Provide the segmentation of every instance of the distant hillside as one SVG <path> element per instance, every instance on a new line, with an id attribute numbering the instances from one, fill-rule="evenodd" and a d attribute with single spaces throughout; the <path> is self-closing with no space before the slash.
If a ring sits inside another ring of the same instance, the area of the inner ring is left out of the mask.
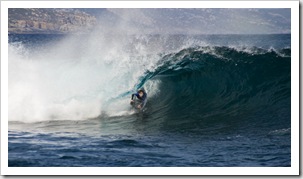
<path id="1" fill-rule="evenodd" d="M 106 30 L 110 32 L 122 32 L 128 34 L 137 33 L 148 34 L 267 34 L 290 33 L 291 19 L 291 12 L 289 8 L 281 9 L 267 9 L 263 8 L 259 9 L 235 8 L 200 8 L 196 9 L 186 8 L 147 8 L 143 9 L 133 8 L 115 8 L 111 9 L 101 8 L 94 8 L 58 9 L 44 8 L 34 9 L 14 8 L 8 10 L 9 20 L 9 33 L 85 33 L 97 26 L 96 30 Z"/>
<path id="2" fill-rule="evenodd" d="M 80 33 L 87 32 L 95 26 L 96 22 L 96 17 L 92 15 L 82 11 L 78 9 L 63 9 L 41 8 L 36 9 L 32 8 L 10 8 L 8 11 L 8 29 L 9 33 L 23 33 L 27 34 L 36 33 L 69 33 L 74 32 L 72 33 L 78 32 Z"/>

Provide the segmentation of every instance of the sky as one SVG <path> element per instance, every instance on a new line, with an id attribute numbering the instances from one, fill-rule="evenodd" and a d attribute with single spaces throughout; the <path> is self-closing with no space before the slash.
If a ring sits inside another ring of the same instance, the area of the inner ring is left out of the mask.
<path id="1" fill-rule="evenodd" d="M 130 9 L 124 8 L 122 9 L 116 8 L 114 9 L 102 9 L 102 13 L 99 14 L 99 21 L 101 25 L 109 24 L 130 30 L 130 31 L 137 30 L 146 33 L 175 34 L 269 34 L 290 33 L 291 29 L 291 9 L 268 9 L 264 8 L 260 9 L 234 8 L 226 8 L 222 9 L 218 8 L 210 8 L 188 9 L 183 8 L 179 9 L 165 9 L 161 8 L 153 9 Z"/>

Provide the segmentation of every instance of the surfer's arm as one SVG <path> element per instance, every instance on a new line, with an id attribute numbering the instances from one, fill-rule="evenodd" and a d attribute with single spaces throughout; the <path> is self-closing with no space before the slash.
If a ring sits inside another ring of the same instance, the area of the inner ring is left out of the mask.
<path id="1" fill-rule="evenodd" d="M 133 100 L 133 99 L 136 94 L 135 92 L 133 95 L 132 93 L 131 100 Z"/>
<path id="2" fill-rule="evenodd" d="M 138 96 L 137 93 L 133 93 L 131 97 L 131 103 L 135 102 L 134 101 L 134 96 Z"/>

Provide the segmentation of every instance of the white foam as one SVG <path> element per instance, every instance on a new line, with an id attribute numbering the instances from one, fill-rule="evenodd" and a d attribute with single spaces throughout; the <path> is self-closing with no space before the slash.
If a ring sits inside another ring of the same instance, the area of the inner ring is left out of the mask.
<path id="1" fill-rule="evenodd" d="M 127 111 L 130 104 L 123 104 L 129 102 L 129 97 L 115 101 L 109 105 L 109 100 L 125 92 L 133 89 L 138 80 L 144 73 L 148 69 L 154 67 L 155 62 L 160 58 L 146 54 L 146 47 L 136 43 L 136 49 L 130 49 L 135 52 L 129 52 L 129 47 L 132 46 L 130 38 L 120 36 L 106 37 L 93 33 L 88 36 L 71 36 L 66 38 L 52 46 L 44 47 L 48 50 L 38 51 L 34 49 L 28 49 L 19 43 L 9 44 L 9 83 L 8 87 L 9 95 L 9 121 L 17 121 L 30 122 L 50 120 L 81 120 L 96 117 L 100 115 L 101 111 L 110 110 L 112 114 L 116 114 L 121 111 Z M 115 104 L 115 108 L 110 106 Z"/>

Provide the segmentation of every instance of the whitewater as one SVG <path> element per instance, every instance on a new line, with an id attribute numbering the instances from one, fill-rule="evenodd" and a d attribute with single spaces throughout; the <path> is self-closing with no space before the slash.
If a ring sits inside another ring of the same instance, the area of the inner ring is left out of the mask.
<path id="1" fill-rule="evenodd" d="M 144 35 L 140 34 L 100 33 L 96 31 L 88 35 L 21 35 L 13 34 L 9 35 L 8 70 L 9 166 L 157 166 L 290 166 L 290 101 L 291 57 L 290 34 L 262 35 Z M 146 89 L 148 96 L 146 110 L 142 113 L 136 113 L 129 104 L 131 95 L 142 87 Z"/>

